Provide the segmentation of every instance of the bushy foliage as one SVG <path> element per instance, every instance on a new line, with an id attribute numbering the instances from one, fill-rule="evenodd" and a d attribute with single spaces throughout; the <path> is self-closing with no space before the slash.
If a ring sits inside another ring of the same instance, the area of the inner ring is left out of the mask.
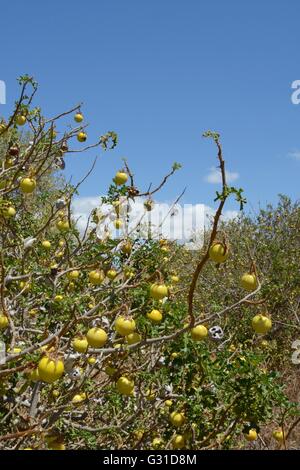
<path id="1" fill-rule="evenodd" d="M 283 199 L 277 215 L 283 218 L 278 225 L 272 208 L 262 214 L 259 222 L 246 218 L 219 228 L 219 218 L 228 197 L 234 195 L 241 207 L 246 203 L 241 189 L 227 187 L 219 135 L 214 133 L 205 134 L 216 143 L 223 178 L 222 191 L 217 194 L 219 206 L 201 253 L 186 252 L 183 247 L 165 240 L 151 240 L 127 233 L 121 238 L 111 237 L 107 229 L 107 215 L 99 209 L 92 212 L 88 225 L 83 234 L 79 232 L 72 214 L 72 200 L 78 189 L 57 176 L 68 154 L 99 147 L 109 151 L 118 143 L 116 134 L 110 131 L 99 138 L 99 142 L 78 148 L 74 146 L 75 138 L 80 146 L 88 139 L 79 105 L 51 119 L 44 118 L 40 109 L 31 107 L 37 84 L 28 77 L 23 77 L 21 96 L 10 119 L 0 126 L 1 290 L 0 315 L 0 337 L 2 349 L 0 368 L 0 448 L 65 449 L 232 448 L 245 446 L 252 437 L 256 438 L 264 424 L 275 420 L 289 438 L 287 424 L 298 412 L 297 406 L 288 400 L 278 373 L 280 360 L 275 360 L 275 347 L 250 323 L 255 315 L 262 314 L 264 333 L 272 335 L 269 324 L 279 322 L 279 309 L 286 305 L 285 289 L 291 289 L 290 310 L 295 307 L 299 286 L 294 247 L 289 253 L 288 262 L 282 255 L 282 244 L 287 242 L 285 224 L 290 224 L 290 205 Z M 156 188 L 143 192 L 136 185 L 128 164 L 124 162 L 102 201 L 111 208 L 115 227 L 120 228 L 124 222 L 123 212 L 128 202 L 145 197 L 145 211 L 152 210 L 152 197 L 179 168 L 177 162 Z M 255 287 L 247 292 L 241 288 L 238 279 L 245 271 L 254 277 Z M 60 134 L 56 132 L 62 118 L 75 115 L 77 125 Z M 25 92 L 30 85 L 34 89 L 28 97 Z M 22 125 L 27 127 L 27 134 L 19 132 Z M 296 230 L 290 240 L 297 241 Z M 286 438 L 279 440 L 286 446 Z"/>

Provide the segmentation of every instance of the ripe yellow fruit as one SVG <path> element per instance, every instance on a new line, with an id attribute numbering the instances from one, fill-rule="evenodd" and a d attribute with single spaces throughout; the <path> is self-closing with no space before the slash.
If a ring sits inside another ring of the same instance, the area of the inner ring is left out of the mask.
<path id="1" fill-rule="evenodd" d="M 69 224 L 68 220 L 61 219 L 57 221 L 56 226 L 58 229 L 59 230 L 63 232 L 68 231 L 70 227 Z"/>
<path id="2" fill-rule="evenodd" d="M 35 190 L 36 186 L 36 182 L 35 179 L 28 177 L 24 177 L 26 178 L 22 178 L 20 182 L 20 188 L 22 192 L 27 194 L 31 193 Z"/>
<path id="3" fill-rule="evenodd" d="M 85 132 L 79 132 L 77 135 L 77 140 L 80 142 L 85 142 L 87 140 L 87 136 Z"/>
<path id="4" fill-rule="evenodd" d="M 61 393 L 57 390 L 55 388 L 52 392 L 52 396 L 55 398 L 58 398 L 60 394 Z"/>
<path id="5" fill-rule="evenodd" d="M 175 435 L 172 440 L 172 443 L 173 449 L 182 449 L 185 445 L 185 439 L 183 435 Z"/>
<path id="6" fill-rule="evenodd" d="M 284 434 L 282 429 L 280 428 L 281 429 L 274 430 L 272 434 L 273 438 L 278 442 L 280 443 L 284 442 Z"/>
<path id="7" fill-rule="evenodd" d="M 17 125 L 22 126 L 25 124 L 27 119 L 26 120 L 26 116 L 22 115 L 17 115 L 16 120 Z"/>
<path id="8" fill-rule="evenodd" d="M 171 277 L 171 281 L 174 283 L 178 283 L 180 279 L 179 278 L 177 275 L 172 275 Z"/>
<path id="9" fill-rule="evenodd" d="M 98 327 L 94 327 L 89 330 L 88 331 L 86 337 L 89 345 L 94 348 L 101 348 L 106 342 L 108 338 L 107 333 L 102 329 Z"/>
<path id="10" fill-rule="evenodd" d="M 264 315 L 261 314 L 255 315 L 252 320 L 252 326 L 255 332 L 259 334 L 266 334 L 272 327 L 272 322 L 270 318 Z"/>
<path id="11" fill-rule="evenodd" d="M 116 319 L 115 324 L 115 330 L 122 336 L 126 336 L 134 332 L 136 327 L 135 321 L 131 318 L 123 317 L 125 316 L 121 316 Z"/>
<path id="12" fill-rule="evenodd" d="M 78 279 L 78 278 L 80 274 L 81 273 L 77 270 L 71 270 L 73 271 L 69 271 L 67 274 L 68 279 L 71 280 Z"/>
<path id="13" fill-rule="evenodd" d="M 12 206 L 10 206 L 4 209 L 3 210 L 3 216 L 6 218 L 10 218 L 15 216 L 16 215 L 16 211 L 14 207 Z"/>
<path id="14" fill-rule="evenodd" d="M 73 396 L 72 400 L 72 404 L 76 405 L 80 403 L 86 399 L 86 394 L 84 393 L 80 393 L 82 394 L 77 394 Z"/>
<path id="15" fill-rule="evenodd" d="M 108 270 L 107 275 L 106 273 L 107 277 L 111 280 L 114 280 L 117 275 L 117 271 L 113 269 L 109 269 L 111 270 Z"/>
<path id="16" fill-rule="evenodd" d="M 163 444 L 163 440 L 160 438 L 157 437 L 152 440 L 152 446 L 155 450 L 156 449 L 160 448 Z"/>
<path id="17" fill-rule="evenodd" d="M 59 294 L 54 297 L 54 301 L 58 303 L 62 302 L 64 300 L 64 296 L 60 294 Z"/>
<path id="18" fill-rule="evenodd" d="M 41 380 L 47 383 L 52 383 L 57 380 L 60 379 L 64 372 L 64 364 L 62 360 L 60 359 L 52 359 L 49 357 L 45 356 L 39 361 L 38 366 L 38 372 L 40 379 Z"/>
<path id="19" fill-rule="evenodd" d="M 86 338 L 87 337 L 75 337 L 72 342 L 72 346 L 75 351 L 80 353 L 84 353 L 87 351 L 89 343 L 88 342 Z"/>
<path id="20" fill-rule="evenodd" d="M 120 229 L 123 225 L 123 223 L 121 219 L 117 219 L 114 221 L 114 225 L 116 229 Z"/>
<path id="21" fill-rule="evenodd" d="M 127 241 L 121 245 L 121 251 L 125 254 L 129 255 L 131 253 L 132 249 L 132 245 L 130 241 L 129 240 Z"/>
<path id="22" fill-rule="evenodd" d="M 242 287 L 246 290 L 250 292 L 256 290 L 258 286 L 258 282 L 255 274 L 251 274 L 245 273 L 241 278 L 240 282 Z"/>
<path id="23" fill-rule="evenodd" d="M 0 329 L 4 330 L 5 329 L 6 329 L 9 324 L 9 321 L 7 316 L 2 314 L 0 314 Z"/>
<path id="24" fill-rule="evenodd" d="M 44 240 L 43 242 L 42 240 L 42 244 L 43 248 L 47 249 L 47 250 L 51 249 L 51 242 L 47 240 Z"/>
<path id="25" fill-rule="evenodd" d="M 91 357 L 88 358 L 88 362 L 90 365 L 94 365 L 96 362 L 96 358 L 91 356 Z"/>
<path id="26" fill-rule="evenodd" d="M 74 115 L 74 120 L 79 123 L 83 121 L 83 115 L 79 112 Z"/>
<path id="27" fill-rule="evenodd" d="M 89 273 L 89 281 L 94 285 L 100 285 L 103 281 L 105 278 L 104 272 L 99 270 L 94 270 Z"/>
<path id="28" fill-rule="evenodd" d="M 211 246 L 209 250 L 209 258 L 215 262 L 219 264 L 224 262 L 228 259 L 229 252 L 222 243 L 216 242 L 211 245 Z"/>
<path id="29" fill-rule="evenodd" d="M 140 334 L 136 332 L 134 332 L 125 336 L 126 341 L 129 345 L 136 344 L 140 342 L 142 338 Z"/>
<path id="30" fill-rule="evenodd" d="M 117 390 L 123 395 L 129 396 L 133 394 L 134 386 L 134 381 L 127 378 L 128 377 L 121 376 L 118 380 L 116 384 Z"/>
<path id="31" fill-rule="evenodd" d="M 172 400 L 167 400 L 164 402 L 165 406 L 170 407 L 172 406 L 173 402 Z"/>
<path id="32" fill-rule="evenodd" d="M 182 426 L 184 424 L 185 420 L 185 418 L 184 413 L 175 411 L 173 411 L 170 415 L 170 421 L 173 426 L 178 427 Z"/>
<path id="33" fill-rule="evenodd" d="M 257 435 L 257 431 L 255 429 L 251 429 L 246 433 L 244 433 L 244 436 L 247 441 L 254 441 L 256 440 L 258 436 Z"/>
<path id="34" fill-rule="evenodd" d="M 153 309 L 152 311 L 147 313 L 147 318 L 154 322 L 154 323 L 158 323 L 161 322 L 163 317 L 161 312 L 159 310 Z"/>
<path id="35" fill-rule="evenodd" d="M 122 171 L 118 171 L 120 172 L 117 172 L 114 178 L 114 183 L 115 181 L 116 185 L 122 185 L 126 183 L 128 178 L 128 174 Z"/>
<path id="36" fill-rule="evenodd" d="M 137 440 L 141 440 L 143 438 L 144 434 L 145 431 L 142 429 L 138 430 L 137 430 L 133 432 L 134 435 Z"/>
<path id="37" fill-rule="evenodd" d="M 155 391 L 154 391 L 150 389 L 148 389 L 145 394 L 147 400 L 150 401 L 154 400 L 156 396 L 156 395 Z"/>
<path id="38" fill-rule="evenodd" d="M 29 380 L 33 381 L 34 382 L 40 381 L 41 380 L 39 374 L 38 368 L 36 368 L 31 371 L 30 372 L 28 375 Z"/>
<path id="39" fill-rule="evenodd" d="M 208 332 L 207 328 L 203 325 L 197 325 L 196 327 L 192 328 L 191 333 L 192 339 L 195 341 L 200 341 L 206 338 L 208 334 Z"/>
<path id="40" fill-rule="evenodd" d="M 168 296 L 168 288 L 166 285 L 162 284 L 152 284 L 150 288 L 150 296 L 156 300 L 160 300 Z"/>

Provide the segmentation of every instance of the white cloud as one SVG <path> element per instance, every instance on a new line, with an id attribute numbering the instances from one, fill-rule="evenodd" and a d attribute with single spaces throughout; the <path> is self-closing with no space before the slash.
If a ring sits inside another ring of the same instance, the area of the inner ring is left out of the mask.
<path id="1" fill-rule="evenodd" d="M 204 180 L 209 183 L 213 184 L 217 184 L 222 182 L 221 173 L 220 169 L 215 167 L 211 167 L 210 170 L 209 174 L 205 176 Z M 226 171 L 226 175 L 227 183 L 233 182 L 239 178 L 239 173 L 235 172 Z"/>
<path id="2" fill-rule="evenodd" d="M 129 233 L 135 229 L 139 224 L 145 237 L 150 225 L 153 238 L 160 236 L 169 239 L 183 241 L 186 243 L 192 243 L 189 247 L 202 246 L 204 227 L 208 225 L 210 220 L 214 214 L 213 209 L 203 204 L 176 204 L 176 206 L 166 203 L 156 202 L 152 211 L 145 211 L 144 204 L 144 200 L 138 199 L 133 203 L 130 203 L 130 211 L 122 210 L 119 217 L 123 219 L 124 223 L 124 229 Z M 77 226 L 82 234 L 86 228 L 91 211 L 96 208 L 100 209 L 101 201 L 101 197 L 82 197 L 74 200 L 72 205 L 73 215 L 77 221 Z M 116 236 L 113 221 L 116 217 L 115 212 L 109 205 L 103 205 L 100 212 L 106 216 L 99 231 L 103 237 L 105 225 Z M 237 211 L 227 210 L 222 215 L 222 220 L 228 220 L 234 218 L 238 215 Z M 128 227 L 126 224 L 126 215 L 129 215 L 129 222 Z"/>
<path id="3" fill-rule="evenodd" d="M 290 158 L 292 158 L 296 160 L 300 160 L 300 150 L 295 150 L 293 151 L 288 153 L 287 156 Z"/>

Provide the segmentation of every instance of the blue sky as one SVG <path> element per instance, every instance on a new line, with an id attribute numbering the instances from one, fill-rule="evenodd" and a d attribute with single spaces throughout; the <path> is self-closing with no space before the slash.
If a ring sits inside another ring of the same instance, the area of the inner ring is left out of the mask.
<path id="1" fill-rule="evenodd" d="M 300 4 L 298 0 L 261 1 L 217 0 L 210 2 L 199 0 L 142 0 L 56 1 L 47 2 L 14 0 L 1 5 L 0 33 L 1 41 L 0 79 L 7 83 L 7 105 L 0 105 L 0 114 L 7 114 L 17 95 L 16 77 L 25 73 L 33 75 L 41 86 L 36 100 L 47 115 L 53 115 L 80 101 L 84 102 L 83 112 L 90 125 L 88 132 L 90 142 L 108 130 L 115 130 L 119 136 L 119 147 L 111 153 L 92 151 L 87 154 L 68 157 L 66 174 L 77 180 L 88 168 L 96 154 L 101 154 L 96 171 L 81 189 L 81 196 L 94 196 L 105 193 L 108 181 L 120 166 L 122 157 L 126 156 L 141 188 L 146 188 L 150 182 L 157 183 L 176 160 L 184 166 L 158 196 L 161 201 L 172 200 L 187 186 L 183 202 L 212 204 L 216 187 L 211 169 L 216 162 L 214 145 L 201 137 L 203 130 L 212 129 L 221 133 L 227 167 L 236 185 L 244 188 L 251 210 L 275 201 L 278 193 L 284 193 L 296 200 L 299 196 L 300 150 L 300 107 L 291 103 L 291 83 L 300 78 L 299 55 L 300 33 L 299 24 Z M 232 201 L 227 208 L 234 209 L 236 204 Z"/>

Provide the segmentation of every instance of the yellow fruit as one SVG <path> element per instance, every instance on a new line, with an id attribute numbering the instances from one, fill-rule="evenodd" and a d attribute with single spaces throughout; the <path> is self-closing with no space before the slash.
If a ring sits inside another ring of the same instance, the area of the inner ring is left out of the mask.
<path id="1" fill-rule="evenodd" d="M 54 301 L 58 303 L 62 302 L 64 300 L 64 296 L 59 294 L 54 297 Z"/>
<path id="2" fill-rule="evenodd" d="M 76 404 L 75 405 L 80 403 L 86 399 L 86 394 L 84 393 L 80 394 L 77 394 L 73 396 L 72 400 L 72 404 Z"/>
<path id="3" fill-rule="evenodd" d="M 148 389 L 145 394 L 147 400 L 150 401 L 155 399 L 156 395 L 156 393 L 152 390 Z"/>
<path id="4" fill-rule="evenodd" d="M 103 281 L 105 278 L 104 272 L 99 270 L 94 270 L 89 273 L 89 281 L 94 285 L 100 285 Z"/>
<path id="5" fill-rule="evenodd" d="M 96 358 L 94 357 L 90 357 L 88 358 L 88 362 L 90 365 L 94 365 L 96 362 Z"/>
<path id="6" fill-rule="evenodd" d="M 153 309 L 152 311 L 147 313 L 147 318 L 154 322 L 154 323 L 158 323 L 161 322 L 163 317 L 161 312 L 159 310 Z"/>
<path id="7" fill-rule="evenodd" d="M 256 440 L 258 436 L 257 435 L 257 431 L 255 429 L 251 429 L 247 432 L 249 433 L 244 433 L 244 436 L 247 441 L 252 441 Z"/>
<path id="8" fill-rule="evenodd" d="M 170 414 L 170 421 L 173 426 L 178 427 L 182 426 L 183 425 L 185 421 L 185 417 L 183 413 L 182 412 L 178 412 L 174 411 Z"/>
<path id="9" fill-rule="evenodd" d="M 266 334 L 272 327 L 272 323 L 271 319 L 266 316 L 262 315 L 263 314 L 259 314 L 255 316 L 254 316 L 252 320 L 252 326 L 255 332 L 259 334 Z"/>
<path id="10" fill-rule="evenodd" d="M 196 327 L 192 328 L 191 333 L 192 339 L 195 341 L 200 341 L 206 338 L 208 334 L 208 332 L 207 328 L 203 325 L 197 325 Z"/>
<path id="11" fill-rule="evenodd" d="M 121 219 L 117 219 L 114 221 L 114 225 L 116 229 L 120 229 L 123 225 L 123 223 Z"/>
<path id="12" fill-rule="evenodd" d="M 115 368 L 111 366 L 107 366 L 105 369 L 105 373 L 109 376 L 111 377 L 112 376 L 117 372 L 117 368 L 116 370 Z"/>
<path id="13" fill-rule="evenodd" d="M 34 317 L 36 315 L 40 312 L 39 311 L 37 308 L 33 308 L 29 310 L 28 313 L 29 315 Z"/>
<path id="14" fill-rule="evenodd" d="M 134 381 L 131 380 L 126 377 L 123 376 L 119 378 L 116 384 L 117 390 L 123 395 L 129 396 L 133 394 L 134 386 Z"/>
<path id="15" fill-rule="evenodd" d="M 67 276 L 69 280 L 73 280 L 78 278 L 80 274 L 78 270 L 73 270 L 69 272 L 68 271 Z"/>
<path id="16" fill-rule="evenodd" d="M 60 359 L 52 359 L 49 357 L 45 356 L 39 361 L 38 366 L 38 373 L 41 380 L 47 383 L 52 383 L 57 380 L 63 375 L 64 371 L 64 364 L 62 360 Z"/>
<path id="17" fill-rule="evenodd" d="M 179 278 L 177 275 L 173 275 L 172 277 L 171 275 L 171 281 L 174 283 L 178 283 L 180 279 Z"/>
<path id="18" fill-rule="evenodd" d="M 267 348 L 269 347 L 269 343 L 268 340 L 262 340 L 260 344 L 262 348 Z"/>
<path id="19" fill-rule="evenodd" d="M 48 448 L 51 450 L 66 450 L 66 447 L 64 443 L 55 441 L 48 444 Z"/>
<path id="20" fill-rule="evenodd" d="M 83 121 L 83 115 L 79 112 L 74 115 L 74 120 L 79 123 Z"/>
<path id="21" fill-rule="evenodd" d="M 31 193 L 35 190 L 36 186 L 36 182 L 33 178 L 27 177 L 23 178 L 22 178 L 20 182 L 20 188 L 22 192 L 27 194 Z"/>
<path id="22" fill-rule="evenodd" d="M 89 330 L 88 331 L 86 337 L 89 345 L 94 348 L 101 348 L 106 342 L 108 338 L 106 332 L 102 329 L 98 327 L 94 327 Z"/>
<path id="23" fill-rule="evenodd" d="M 114 280 L 117 275 L 117 273 L 114 269 L 110 269 L 110 271 L 109 269 L 106 275 L 107 275 L 107 276 L 110 280 Z"/>
<path id="24" fill-rule="evenodd" d="M 61 248 L 62 247 L 65 245 L 65 241 L 64 240 L 60 240 L 58 244 Z"/>
<path id="25" fill-rule="evenodd" d="M 81 353 L 85 353 L 87 351 L 89 343 L 85 337 L 77 337 L 73 339 L 72 343 L 73 349 L 77 352 Z"/>
<path id="26" fill-rule="evenodd" d="M 152 284 L 150 288 L 150 296 L 156 300 L 160 300 L 168 296 L 168 288 L 166 285 L 162 284 Z"/>
<path id="27" fill-rule="evenodd" d="M 16 120 L 17 125 L 22 126 L 26 123 L 26 117 L 23 115 L 17 115 Z"/>
<path id="28" fill-rule="evenodd" d="M 15 216 L 16 215 L 16 211 L 14 207 L 12 206 L 10 206 L 6 208 L 3 211 L 3 216 L 7 218 L 10 218 Z"/>
<path id="29" fill-rule="evenodd" d="M 7 316 L 2 314 L 0 314 L 0 329 L 6 329 L 9 324 L 9 321 Z"/>
<path id="30" fill-rule="evenodd" d="M 36 382 L 40 380 L 40 378 L 38 368 L 31 370 L 30 373 L 28 375 L 29 380 L 34 381 L 32 382 Z"/>
<path id="31" fill-rule="evenodd" d="M 121 251 L 125 254 L 129 255 L 131 253 L 132 249 L 132 245 L 130 241 L 129 240 L 127 241 L 121 245 Z"/>
<path id="32" fill-rule="evenodd" d="M 47 240 L 43 240 L 45 241 L 42 241 L 42 244 L 43 248 L 47 249 L 48 251 L 51 247 L 51 242 Z"/>
<path id="33" fill-rule="evenodd" d="M 124 271 L 124 275 L 126 279 L 130 279 L 130 278 L 134 277 L 134 272 L 133 270 L 129 268 L 125 268 Z"/>
<path id="34" fill-rule="evenodd" d="M 250 292 L 256 290 L 258 285 L 257 279 L 255 274 L 249 274 L 245 273 L 241 278 L 241 280 L 240 282 L 242 287 L 246 290 Z"/>
<path id="35" fill-rule="evenodd" d="M 172 443 L 173 449 L 182 449 L 185 445 L 185 441 L 184 436 L 180 435 L 175 435 L 172 440 Z"/>
<path id="36" fill-rule="evenodd" d="M 120 171 L 118 172 L 117 172 L 114 178 L 114 182 L 118 185 L 122 185 L 126 183 L 128 178 L 128 176 L 125 172 L 121 171 Z"/>
<path id="37" fill-rule="evenodd" d="M 178 352 L 175 352 L 171 353 L 170 357 L 173 359 L 177 358 L 179 355 L 179 353 Z"/>
<path id="38" fill-rule="evenodd" d="M 87 138 L 87 136 L 85 132 L 79 132 L 77 135 L 77 140 L 80 142 L 85 142 Z"/>
<path id="39" fill-rule="evenodd" d="M 52 392 L 52 396 L 55 398 L 58 398 L 60 394 L 61 393 L 57 390 L 55 388 Z"/>
<path id="40" fill-rule="evenodd" d="M 144 430 L 140 429 L 142 430 L 137 430 L 133 432 L 135 433 L 133 433 L 135 437 L 137 440 L 141 440 L 142 439 L 144 434 Z"/>
<path id="41" fill-rule="evenodd" d="M 157 437 L 153 439 L 152 442 L 152 446 L 155 450 L 156 449 L 162 446 L 163 444 L 163 440 L 160 438 Z"/>
<path id="42" fill-rule="evenodd" d="M 142 338 L 140 334 L 136 332 L 134 332 L 125 336 L 126 342 L 130 345 L 135 344 L 140 342 Z"/>
<path id="43" fill-rule="evenodd" d="M 61 219 L 57 221 L 56 226 L 58 229 L 59 230 L 63 232 L 68 231 L 70 227 L 69 224 L 68 220 Z"/>
<path id="44" fill-rule="evenodd" d="M 134 332 L 136 327 L 135 321 L 131 318 L 121 316 L 116 319 L 115 324 L 115 330 L 122 336 L 126 336 Z"/>
<path id="45" fill-rule="evenodd" d="M 280 443 L 284 442 L 284 434 L 282 429 L 278 429 L 273 431 L 272 435 L 275 440 Z"/>
<path id="46" fill-rule="evenodd" d="M 228 251 L 222 243 L 216 242 L 211 245 L 211 246 L 209 250 L 209 255 L 210 259 L 217 263 L 222 263 L 226 261 L 228 257 L 229 253 Z"/>
<path id="47" fill-rule="evenodd" d="M 164 402 L 165 406 L 170 407 L 171 407 L 173 403 L 172 400 L 167 400 Z"/>

